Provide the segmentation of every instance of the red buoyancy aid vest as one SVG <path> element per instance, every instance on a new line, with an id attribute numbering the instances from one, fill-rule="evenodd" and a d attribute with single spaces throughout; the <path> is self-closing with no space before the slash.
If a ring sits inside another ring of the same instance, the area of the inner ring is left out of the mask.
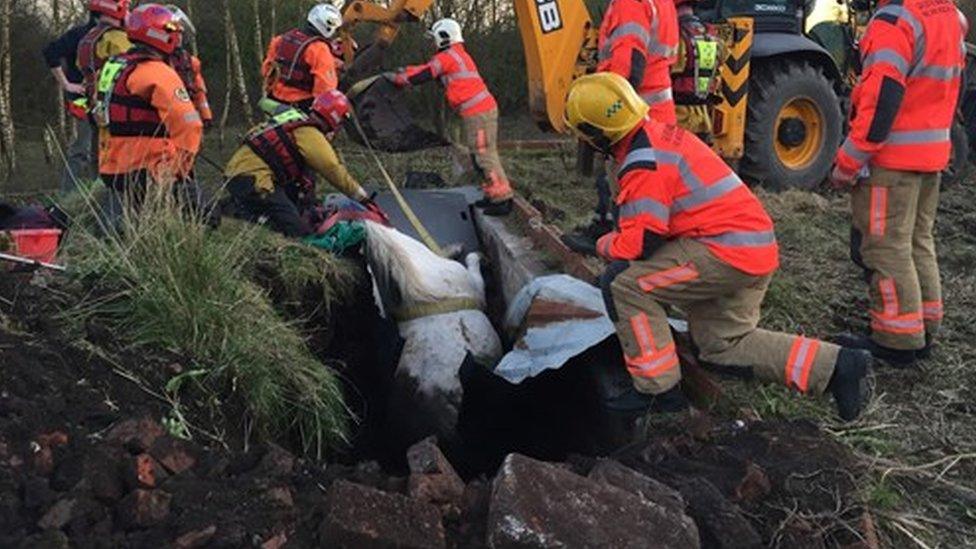
<path id="1" fill-rule="evenodd" d="M 79 43 L 77 50 L 76 63 L 83 76 L 83 84 L 89 92 L 91 98 L 94 94 L 97 74 L 106 60 L 98 58 L 96 54 L 96 47 L 106 32 L 115 28 L 111 25 L 103 23 L 98 23 L 88 31 Z"/>
<path id="2" fill-rule="evenodd" d="M 275 62 L 278 68 L 278 79 L 282 83 L 293 88 L 312 93 L 314 88 L 314 77 L 312 73 L 312 68 L 304 59 L 304 54 L 308 46 L 315 42 L 326 42 L 323 37 L 316 35 L 310 35 L 299 29 L 293 29 L 283 34 L 275 53 Z"/>
<path id="3" fill-rule="evenodd" d="M 168 132 L 157 110 L 147 99 L 131 93 L 128 88 L 128 78 L 141 62 L 161 59 L 146 52 L 134 51 L 110 58 L 104 65 L 100 73 L 97 90 L 98 111 L 102 116 L 100 124 L 105 124 L 104 109 L 107 108 L 107 128 L 110 135 L 120 137 L 132 137 L 137 136 L 161 138 L 168 138 Z"/>
<path id="4" fill-rule="evenodd" d="M 965 63 L 964 24 L 956 5 L 950 0 L 890 0 L 882 3 L 873 15 L 860 42 L 863 69 L 858 83 L 852 92 L 852 115 L 849 134 L 837 156 L 837 167 L 853 175 L 866 165 L 874 165 L 892 170 L 938 172 L 945 168 L 949 160 L 951 149 L 950 132 L 954 117 Z"/>
<path id="5" fill-rule="evenodd" d="M 638 259 L 642 257 L 646 230 L 668 239 L 689 238 L 700 241 L 719 259 L 748 274 L 762 276 L 774 272 L 779 264 L 777 244 L 772 221 L 757 198 L 722 159 L 694 135 L 677 126 L 659 123 L 648 116 L 642 125 L 614 147 L 614 154 L 619 167 L 617 172 L 620 188 L 617 200 L 619 207 L 619 229 L 613 238 L 604 241 L 608 249 L 600 250 L 601 255 L 616 259 Z"/>
<path id="6" fill-rule="evenodd" d="M 251 131 L 245 138 L 245 144 L 263 161 L 268 165 L 274 175 L 275 181 L 278 185 L 297 184 L 306 188 L 312 181 L 308 174 L 307 166 L 295 140 L 293 132 L 301 127 L 311 126 L 319 128 L 319 124 L 300 110 L 292 108 L 276 115 L 267 122 Z"/>

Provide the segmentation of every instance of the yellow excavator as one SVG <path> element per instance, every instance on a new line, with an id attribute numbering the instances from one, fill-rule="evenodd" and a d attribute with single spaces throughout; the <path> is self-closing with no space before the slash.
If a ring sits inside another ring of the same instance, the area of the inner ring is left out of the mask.
<path id="1" fill-rule="evenodd" d="M 708 138 L 716 151 L 750 181 L 778 188 L 813 188 L 825 180 L 843 133 L 843 102 L 857 74 L 854 20 L 849 0 L 699 0 L 694 4 L 695 14 L 715 31 L 724 53 L 719 61 L 717 91 L 707 109 L 711 130 Z M 526 58 L 529 106 L 532 115 L 542 128 L 564 133 L 563 111 L 566 94 L 573 79 L 596 69 L 598 25 L 583 0 L 513 0 Z M 348 36 L 361 22 L 378 25 L 373 45 L 355 57 L 374 58 L 393 43 L 401 24 L 420 21 L 434 0 L 391 0 L 384 5 L 366 0 L 355 0 L 345 6 L 343 32 Z M 344 40 L 346 61 L 353 64 L 353 40 Z"/>

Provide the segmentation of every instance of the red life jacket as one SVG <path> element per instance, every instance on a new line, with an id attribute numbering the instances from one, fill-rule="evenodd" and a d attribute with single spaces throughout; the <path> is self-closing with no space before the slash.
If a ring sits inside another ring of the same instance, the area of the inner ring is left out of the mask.
<path id="1" fill-rule="evenodd" d="M 316 35 L 310 35 L 299 29 L 293 29 L 282 35 L 275 54 L 275 60 L 278 70 L 278 80 L 287 86 L 311 93 L 314 88 L 314 77 L 311 72 L 313 68 L 304 59 L 304 54 L 307 47 L 316 42 L 326 42 L 323 37 Z"/>
<path id="2" fill-rule="evenodd" d="M 617 200 L 619 207 L 619 230 L 612 238 L 604 240 L 600 254 L 613 259 L 638 259 L 644 257 L 645 233 L 650 232 L 667 239 L 688 238 L 700 241 L 719 259 L 748 274 L 760 276 L 772 273 L 778 266 L 778 249 L 772 221 L 759 201 L 722 159 L 694 135 L 679 127 L 660 123 L 646 116 L 644 123 L 613 148 L 619 168 L 617 172 L 620 188 Z"/>
<path id="3" fill-rule="evenodd" d="M 104 65 L 104 70 L 112 70 L 116 64 L 121 65 L 121 69 L 113 82 L 104 90 L 100 81 L 97 93 L 99 113 L 104 115 L 105 103 L 107 99 L 108 119 L 107 129 L 110 135 L 120 137 L 130 137 L 139 136 L 157 138 L 169 138 L 168 131 L 157 110 L 148 100 L 130 92 L 128 88 L 128 79 L 141 62 L 161 59 L 157 56 L 137 50 L 110 58 Z M 105 123 L 103 117 L 100 123 Z"/>
<path id="4" fill-rule="evenodd" d="M 310 126 L 319 128 L 318 124 L 307 115 L 296 109 L 292 108 L 272 117 L 268 122 L 252 130 L 245 138 L 245 144 L 263 161 L 267 164 L 274 174 L 275 183 L 280 185 L 297 184 L 304 188 L 311 184 L 314 188 L 314 181 L 308 174 L 308 168 L 295 140 L 294 131 L 302 127 Z"/>
<path id="5" fill-rule="evenodd" d="M 115 28 L 111 25 L 103 23 L 99 23 L 92 27 L 79 43 L 77 50 L 76 63 L 83 76 L 83 84 L 89 92 L 89 97 L 93 97 L 96 77 L 106 59 L 99 59 L 96 53 L 96 49 L 97 45 L 106 32 Z"/>

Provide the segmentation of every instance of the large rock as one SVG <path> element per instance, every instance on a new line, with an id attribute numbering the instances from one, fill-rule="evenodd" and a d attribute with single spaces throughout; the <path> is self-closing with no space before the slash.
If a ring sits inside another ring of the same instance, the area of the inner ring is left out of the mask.
<path id="1" fill-rule="evenodd" d="M 411 499 L 399 494 L 389 493 L 344 481 L 336 481 L 331 487 L 326 497 L 329 511 L 320 528 L 320 540 L 323 546 L 349 548 L 376 548 L 429 549 L 445 547 L 445 534 L 439 510 L 430 504 Z"/>
<path id="2" fill-rule="evenodd" d="M 705 547 L 720 549 L 757 549 L 763 546 L 761 537 L 736 504 L 731 502 L 709 481 L 697 478 L 683 478 L 673 483 L 687 501 L 689 511 L 698 526 Z"/>
<path id="3" fill-rule="evenodd" d="M 464 483 L 437 445 L 437 437 L 430 437 L 408 448 L 407 460 L 411 472 L 408 481 L 408 492 L 411 497 L 439 506 L 442 511 L 458 513 L 464 498 L 465 487 Z"/>
<path id="4" fill-rule="evenodd" d="M 688 526 L 689 522 L 664 511 L 660 505 L 635 493 L 579 476 L 559 466 L 512 454 L 506 458 L 493 484 L 488 530 L 488 544 L 495 548 L 605 547 L 626 548 L 678 548 L 697 547 L 697 535 Z"/>
<path id="5" fill-rule="evenodd" d="M 600 460 L 589 474 L 589 479 L 621 489 L 636 495 L 656 507 L 659 512 L 674 527 L 658 533 L 662 536 L 667 536 L 667 540 L 656 536 L 658 541 L 667 546 L 699 547 L 700 543 L 698 529 L 692 518 L 685 514 L 686 502 L 679 492 L 660 482 L 611 460 Z"/>

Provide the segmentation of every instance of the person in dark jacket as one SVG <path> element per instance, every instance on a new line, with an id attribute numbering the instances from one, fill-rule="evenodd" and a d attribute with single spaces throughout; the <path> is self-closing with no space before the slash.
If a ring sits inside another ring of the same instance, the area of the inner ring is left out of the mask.
<path id="1" fill-rule="evenodd" d="M 78 120 L 76 137 L 66 151 L 67 164 L 61 178 L 60 189 L 62 193 L 72 192 L 75 188 L 76 181 L 95 173 L 97 158 L 94 151 L 92 126 L 87 122 L 87 107 L 82 84 L 83 76 L 76 63 L 79 42 L 95 25 L 94 17 L 85 22 L 73 27 L 46 45 L 42 52 L 46 63 L 63 93 L 68 112 Z"/>

